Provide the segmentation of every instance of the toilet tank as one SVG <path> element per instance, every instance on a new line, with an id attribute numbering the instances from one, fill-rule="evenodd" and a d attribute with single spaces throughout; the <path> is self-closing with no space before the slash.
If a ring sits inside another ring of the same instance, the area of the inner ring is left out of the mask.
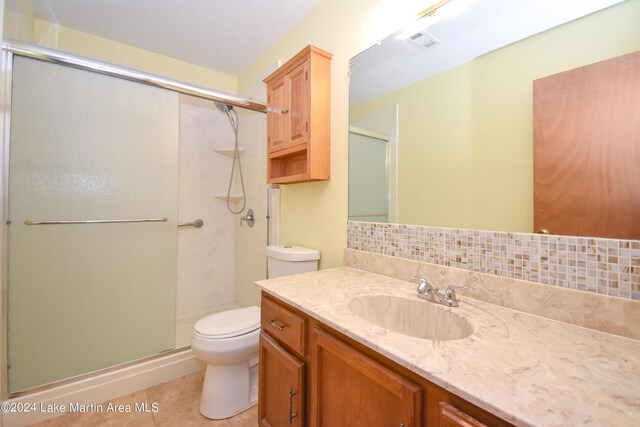
<path id="1" fill-rule="evenodd" d="M 318 270 L 318 262 L 320 255 L 318 250 L 303 247 L 290 245 L 279 245 L 275 246 L 267 246 L 268 278 L 273 278 L 295 274 L 314 271 Z"/>

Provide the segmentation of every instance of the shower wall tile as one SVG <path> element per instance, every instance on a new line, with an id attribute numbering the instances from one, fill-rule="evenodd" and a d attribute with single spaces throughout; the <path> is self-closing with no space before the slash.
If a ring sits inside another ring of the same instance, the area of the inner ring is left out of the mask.
<path id="1" fill-rule="evenodd" d="M 630 299 L 640 300 L 640 241 L 517 233 L 394 224 L 360 222 L 350 221 L 348 225 L 348 248 L 484 273 L 510 278 Z"/>
<path id="2" fill-rule="evenodd" d="M 182 227 L 178 228 L 178 262 L 177 313 L 181 314 L 215 307 L 233 302 L 235 298 L 235 216 L 228 212 L 224 201 L 215 199 L 215 195 L 226 194 L 231 166 L 231 158 L 215 152 L 213 148 L 233 146 L 234 135 L 226 116 L 213 107 L 212 103 L 192 97 L 180 95 L 179 192 L 178 217 L 180 222 L 190 222 L 198 218 L 204 221 L 203 228 Z"/>
<path id="3" fill-rule="evenodd" d="M 264 114 L 247 110 L 239 109 L 239 131 L 238 136 L 240 145 L 246 149 L 241 159 L 247 195 L 247 209 L 253 209 L 256 219 L 255 225 L 251 228 L 245 223 L 241 225 L 239 220 L 235 222 L 236 241 L 235 254 L 235 279 L 235 300 L 240 306 L 259 305 L 260 301 L 260 289 L 253 283 L 266 278 L 267 195 L 266 168 L 266 118 Z M 247 84 L 243 90 L 237 95 L 266 103 L 266 92 L 261 78 L 257 78 L 254 82 Z M 275 65 L 263 74 L 268 75 L 277 68 Z"/>
<path id="4" fill-rule="evenodd" d="M 235 222 L 236 250 L 235 254 L 236 264 L 235 301 L 242 306 L 259 305 L 260 301 L 260 291 L 254 283 L 266 278 L 267 197 L 266 166 L 266 120 L 264 114 L 250 111 L 240 111 L 240 119 L 239 140 L 241 145 L 245 147 L 245 151 L 242 157 L 242 165 L 247 197 L 246 209 L 253 209 L 256 221 L 253 227 L 248 227 L 246 223 L 241 224 L 239 220 Z"/>

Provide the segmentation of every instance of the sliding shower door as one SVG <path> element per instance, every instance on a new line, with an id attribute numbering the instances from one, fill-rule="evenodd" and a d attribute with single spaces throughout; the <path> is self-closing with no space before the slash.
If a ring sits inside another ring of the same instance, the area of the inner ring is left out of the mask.
<path id="1" fill-rule="evenodd" d="M 351 221 L 389 222 L 389 183 L 388 170 L 389 156 L 388 141 L 356 133 L 350 131 L 349 136 L 348 216 Z"/>
<path id="2" fill-rule="evenodd" d="M 174 344 L 177 241 L 178 95 L 174 92 L 104 75 L 16 56 L 14 62 L 12 96 L 9 192 L 8 312 L 9 392 L 17 391 L 173 349 Z"/>

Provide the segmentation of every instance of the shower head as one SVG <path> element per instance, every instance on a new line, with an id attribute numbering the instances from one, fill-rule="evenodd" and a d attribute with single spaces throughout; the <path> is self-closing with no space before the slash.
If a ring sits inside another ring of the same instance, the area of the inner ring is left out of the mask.
<path id="1" fill-rule="evenodd" d="M 233 107 L 232 105 L 223 103 L 218 101 L 214 101 L 215 106 L 221 111 L 224 113 L 227 113 L 233 109 Z"/>

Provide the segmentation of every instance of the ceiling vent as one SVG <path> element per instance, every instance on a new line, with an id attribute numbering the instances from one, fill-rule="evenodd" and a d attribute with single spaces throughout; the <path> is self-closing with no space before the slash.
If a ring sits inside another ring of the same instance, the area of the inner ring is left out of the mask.
<path id="1" fill-rule="evenodd" d="M 408 38 L 410 41 L 424 49 L 428 49 L 434 46 L 442 43 L 441 41 L 430 34 L 424 31 L 418 32 Z"/>

